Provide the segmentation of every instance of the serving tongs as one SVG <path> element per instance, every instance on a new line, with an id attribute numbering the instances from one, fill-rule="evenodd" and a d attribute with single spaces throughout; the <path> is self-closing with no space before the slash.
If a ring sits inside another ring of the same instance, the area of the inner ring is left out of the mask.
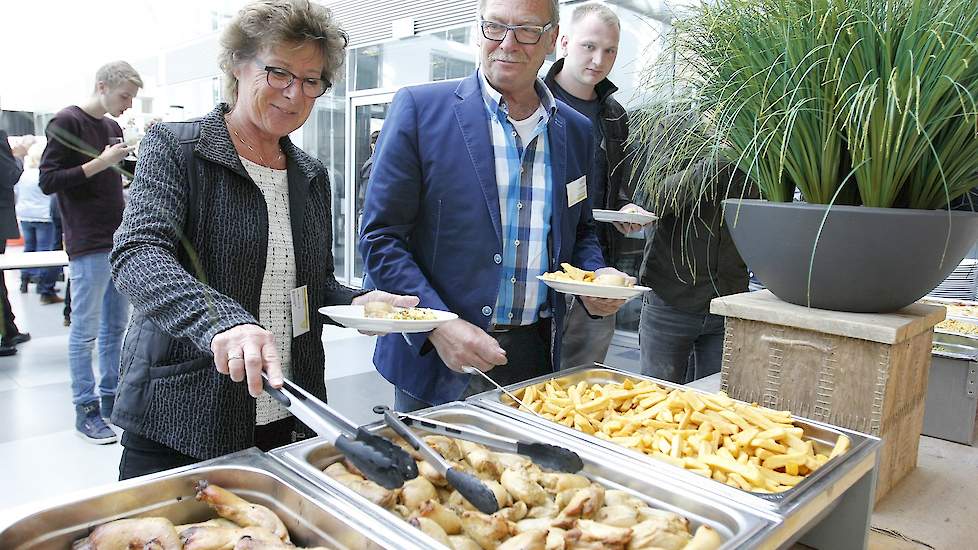
<path id="1" fill-rule="evenodd" d="M 558 446 L 545 443 L 517 440 L 470 429 L 405 413 L 398 413 L 401 421 L 408 426 L 430 433 L 436 434 L 480 444 L 496 451 L 518 454 L 529 458 L 536 464 L 549 470 L 570 473 L 576 473 L 583 469 L 583 462 L 579 455 L 568 449 Z"/>
<path id="2" fill-rule="evenodd" d="M 405 440 L 410 446 L 419 452 L 422 456 L 440 475 L 444 476 L 449 484 L 482 513 L 492 514 L 499 510 L 499 506 L 495 494 L 482 480 L 470 474 L 456 468 L 420 438 L 404 423 L 399 419 L 398 415 L 385 406 L 377 406 L 372 410 L 378 414 L 382 414 L 386 424 Z"/>
<path id="3" fill-rule="evenodd" d="M 354 424 L 314 396 L 286 378 L 281 388 L 274 388 L 263 371 L 262 378 L 264 390 L 284 406 L 296 417 L 319 435 L 325 437 L 368 479 L 387 489 L 394 489 L 402 486 L 405 481 L 418 477 L 417 464 L 405 450 L 385 438 L 370 433 Z"/>

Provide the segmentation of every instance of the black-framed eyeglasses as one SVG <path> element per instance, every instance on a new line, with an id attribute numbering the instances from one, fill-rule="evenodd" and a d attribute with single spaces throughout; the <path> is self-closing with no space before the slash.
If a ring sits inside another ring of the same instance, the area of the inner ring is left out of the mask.
<path id="1" fill-rule="evenodd" d="M 545 26 L 531 25 L 510 25 L 498 22 L 485 20 L 480 20 L 480 25 L 483 35 L 486 39 L 498 42 L 502 42 L 505 38 L 507 33 L 512 31 L 517 42 L 521 44 L 530 45 L 537 44 L 540 40 L 542 36 L 554 26 L 553 22 L 548 22 Z"/>
<path id="2" fill-rule="evenodd" d="M 313 98 L 317 98 L 323 95 L 333 85 L 329 80 L 322 78 L 301 77 L 283 68 L 266 65 L 262 67 L 266 74 L 266 80 L 268 85 L 273 88 L 281 90 L 287 89 L 298 79 L 301 83 L 302 92 L 306 97 Z"/>

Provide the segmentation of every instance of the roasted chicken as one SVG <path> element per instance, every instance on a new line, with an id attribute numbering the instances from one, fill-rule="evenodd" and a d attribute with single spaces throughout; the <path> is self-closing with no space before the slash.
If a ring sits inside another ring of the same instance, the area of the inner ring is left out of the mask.
<path id="1" fill-rule="evenodd" d="M 197 483 L 197 500 L 205 502 L 221 516 L 234 522 L 242 527 L 261 527 L 271 532 L 284 542 L 289 542 L 289 534 L 281 519 L 273 512 L 264 506 L 251 503 L 220 487 L 209 483 L 205 479 Z"/>
<path id="2" fill-rule="evenodd" d="M 184 547 L 171 521 L 160 517 L 143 518 L 121 519 L 104 524 L 96 528 L 87 538 L 76 541 L 73 545 L 73 550 L 179 550 Z"/>

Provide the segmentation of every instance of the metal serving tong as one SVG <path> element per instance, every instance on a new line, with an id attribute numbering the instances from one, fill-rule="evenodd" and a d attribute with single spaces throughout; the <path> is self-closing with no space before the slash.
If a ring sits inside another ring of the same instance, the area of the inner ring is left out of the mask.
<path id="1" fill-rule="evenodd" d="M 468 366 L 462 366 L 461 370 L 466 373 L 473 375 L 479 375 L 489 382 L 499 390 L 510 398 L 522 408 L 542 419 L 544 418 L 537 412 L 526 404 L 514 394 L 498 383 L 486 373 L 474 367 Z"/>
<path id="2" fill-rule="evenodd" d="M 319 435 L 327 438 L 365 477 L 387 489 L 400 488 L 405 481 L 418 477 L 417 464 L 405 450 L 388 440 L 357 427 L 333 409 L 308 392 L 287 379 L 281 388 L 274 388 L 263 371 L 262 378 L 264 390 Z"/>
<path id="3" fill-rule="evenodd" d="M 397 413 L 401 421 L 406 425 L 427 432 L 464 440 L 483 445 L 497 451 L 519 454 L 531 459 L 536 464 L 550 470 L 572 473 L 576 473 L 583 469 L 583 462 L 579 455 L 574 452 L 562 447 L 545 443 L 523 441 L 477 431 L 405 413 Z"/>
<path id="4" fill-rule="evenodd" d="M 457 469 L 421 439 L 386 406 L 375 406 L 373 411 L 378 414 L 382 414 L 386 424 L 405 440 L 409 445 L 420 453 L 425 460 L 435 468 L 437 472 L 445 477 L 449 484 L 482 513 L 489 514 L 495 513 L 499 508 L 495 493 L 480 479 L 472 475 Z"/>

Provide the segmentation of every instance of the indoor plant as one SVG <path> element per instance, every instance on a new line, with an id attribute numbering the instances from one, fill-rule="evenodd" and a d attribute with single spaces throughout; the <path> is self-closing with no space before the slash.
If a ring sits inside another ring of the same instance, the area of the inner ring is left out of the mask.
<path id="1" fill-rule="evenodd" d="M 699 6 L 675 21 L 670 43 L 676 66 L 647 70 L 644 85 L 654 98 L 644 119 L 638 115 L 633 140 L 650 160 L 641 182 L 656 201 L 681 200 L 683 194 L 719 193 L 726 181 L 706 181 L 680 192 L 658 188 L 664 174 L 681 170 L 697 158 L 714 157 L 735 163 L 759 189 L 765 201 L 727 200 L 726 218 L 741 254 L 763 283 L 783 300 L 804 305 L 853 311 L 891 311 L 915 301 L 947 277 L 978 238 L 978 216 L 948 208 L 978 183 L 978 11 L 971 0 L 721 0 Z M 658 147 L 654 120 L 663 109 L 696 112 L 700 121 L 696 131 L 682 130 L 669 147 Z"/>

